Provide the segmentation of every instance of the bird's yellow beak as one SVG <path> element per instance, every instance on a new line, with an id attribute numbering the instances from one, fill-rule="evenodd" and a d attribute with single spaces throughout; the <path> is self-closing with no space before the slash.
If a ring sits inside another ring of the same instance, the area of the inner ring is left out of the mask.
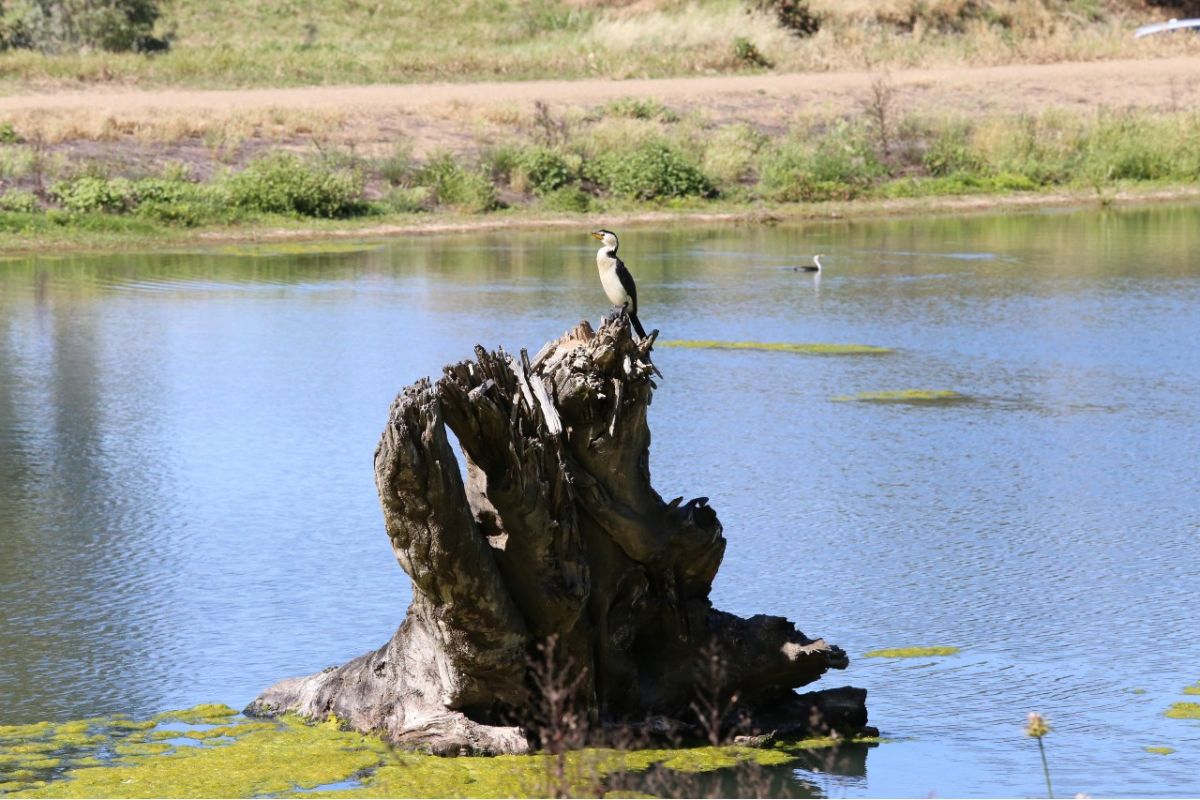
<path id="1" fill-rule="evenodd" d="M 602 233 L 595 231 L 589 233 L 594 238 L 598 240 L 603 240 L 603 234 Z"/>

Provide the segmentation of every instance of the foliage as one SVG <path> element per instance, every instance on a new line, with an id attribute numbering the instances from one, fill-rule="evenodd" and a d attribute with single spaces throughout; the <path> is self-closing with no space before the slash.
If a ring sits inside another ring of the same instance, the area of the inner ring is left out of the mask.
<path id="1" fill-rule="evenodd" d="M 60 182 L 51 187 L 51 194 L 68 211 L 84 213 L 100 212 L 113 213 L 125 213 L 136 207 L 137 201 L 133 182 L 124 178 L 111 179 L 85 175 L 74 180 Z"/>
<path id="2" fill-rule="evenodd" d="M 16 0 L 0 6 L 0 49 L 27 48 L 51 52 L 94 49 L 112 52 L 166 49 L 167 41 L 153 37 L 152 32 L 160 14 L 157 0 Z"/>
<path id="3" fill-rule="evenodd" d="M 780 26 L 798 36 L 805 37 L 810 36 L 818 32 L 821 26 L 821 20 L 811 9 L 808 0 L 752 0 L 751 7 L 774 14 Z"/>
<path id="4" fill-rule="evenodd" d="M 675 122 L 679 121 L 679 115 L 660 101 L 653 98 L 642 98 L 630 96 L 610 101 L 600 112 L 598 116 L 636 119 L 645 120 L 658 120 L 664 122 Z"/>
<path id="5" fill-rule="evenodd" d="M 396 145 L 391 155 L 381 160 L 377 168 L 382 176 L 391 186 L 401 186 L 406 185 L 411 181 L 415 168 L 410 145 L 404 141 Z"/>
<path id="6" fill-rule="evenodd" d="M 604 153 L 586 165 L 587 176 L 598 185 L 616 195 L 639 200 L 680 197 L 709 197 L 716 194 L 715 187 L 702 170 L 675 147 L 661 139 L 646 142 L 626 151 Z"/>
<path id="7" fill-rule="evenodd" d="M 591 207 L 592 202 L 590 195 L 577 186 L 571 185 L 558 188 L 541 194 L 540 203 L 546 209 L 555 211 L 577 213 L 587 212 Z"/>
<path id="8" fill-rule="evenodd" d="M 770 199 L 793 202 L 798 201 L 812 202 L 838 199 L 847 200 L 861 195 L 885 171 L 863 130 L 842 122 L 813 141 L 797 138 L 786 140 L 767 151 L 760 161 L 759 168 L 761 183 L 760 191 Z"/>
<path id="9" fill-rule="evenodd" d="M 548 148 L 535 146 L 521 150 L 515 156 L 511 183 L 518 191 L 531 190 L 540 194 L 557 191 L 571 182 L 574 176 L 565 159 L 558 153 Z"/>
<path id="10" fill-rule="evenodd" d="M 228 179 L 227 185 L 231 202 L 237 207 L 251 211 L 285 214 L 297 216 L 334 218 L 350 216 L 363 210 L 361 176 L 347 171 L 333 170 L 318 162 L 304 160 L 292 154 L 276 153 L 254 161 L 244 170 Z"/>
<path id="11" fill-rule="evenodd" d="M 17 189 L 13 189 L 0 194 L 0 211 L 10 212 L 31 213 L 36 212 L 39 208 L 37 197 L 31 192 Z"/>
<path id="12" fill-rule="evenodd" d="M 736 37 L 733 44 L 733 55 L 737 61 L 752 67 L 770 68 L 774 65 L 761 53 L 752 41 L 744 37 Z"/>
<path id="13" fill-rule="evenodd" d="M 481 170 L 464 168 L 451 153 L 442 153 L 434 156 L 418 171 L 415 179 L 418 184 L 427 188 L 434 203 L 438 205 L 446 205 L 468 213 L 480 213 L 492 210 L 499 206 L 496 189 L 488 175 Z"/>

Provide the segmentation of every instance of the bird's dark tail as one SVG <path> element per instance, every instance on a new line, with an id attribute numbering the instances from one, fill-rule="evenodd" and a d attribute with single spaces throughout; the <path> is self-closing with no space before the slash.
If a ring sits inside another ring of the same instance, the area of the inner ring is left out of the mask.
<path id="1" fill-rule="evenodd" d="M 635 312 L 630 311 L 628 315 L 633 326 L 638 335 L 639 339 L 646 339 L 646 333 Z"/>

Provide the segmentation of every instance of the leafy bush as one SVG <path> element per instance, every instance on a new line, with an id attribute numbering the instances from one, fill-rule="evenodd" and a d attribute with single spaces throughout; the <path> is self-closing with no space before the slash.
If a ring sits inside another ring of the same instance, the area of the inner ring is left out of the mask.
<path id="1" fill-rule="evenodd" d="M 115 52 L 136 50 L 147 51 L 166 49 L 168 43 L 151 35 L 160 14 L 157 0 L 18 0 L 0 7 L 0 49 L 15 48 L 31 48 L 46 51 L 92 48 Z"/>
<path id="2" fill-rule="evenodd" d="M 12 189 L 0 195 L 0 211 L 9 212 L 32 213 L 39 209 L 39 204 L 36 196 L 31 192 L 16 189 Z"/>
<path id="3" fill-rule="evenodd" d="M 557 190 L 565 186 L 572 181 L 573 176 L 565 159 L 555 151 L 542 147 L 532 147 L 520 151 L 516 154 L 510 182 L 514 189 L 521 191 L 531 190 L 540 194 Z"/>
<path id="4" fill-rule="evenodd" d="M 19 144 L 23 142 L 23 137 L 21 137 L 10 122 L 6 122 L 0 125 L 0 144 Z"/>
<path id="5" fill-rule="evenodd" d="M 278 153 L 255 160 L 245 170 L 228 178 L 226 183 L 233 206 L 251 211 L 326 218 L 343 217 L 362 212 L 365 207 L 362 197 L 362 181 L 360 175 L 343 171 L 335 171 L 320 163 L 305 161 L 292 154 Z"/>
<path id="6" fill-rule="evenodd" d="M 841 124 L 811 143 L 804 141 L 787 141 L 768 151 L 760 160 L 759 169 L 762 193 L 773 199 L 788 202 L 802 201 L 809 202 L 840 199 L 850 199 L 859 195 L 886 171 L 862 132 Z"/>
<path id="7" fill-rule="evenodd" d="M 808 0 L 752 0 L 751 6 L 765 12 L 773 13 L 781 27 L 785 28 L 795 35 L 803 37 L 811 36 L 820 30 L 820 18 L 810 9 Z"/>
<path id="8" fill-rule="evenodd" d="M 733 44 L 733 54 L 736 61 L 749 66 L 770 69 L 774 64 L 766 58 L 750 40 L 744 37 L 736 37 Z"/>
<path id="9" fill-rule="evenodd" d="M 546 209 L 555 211 L 581 213 L 588 211 L 591 205 L 591 196 L 577 186 L 564 186 L 541 195 L 540 202 Z"/>
<path id="10" fill-rule="evenodd" d="M 614 194 L 640 200 L 677 197 L 713 196 L 716 192 L 712 183 L 702 170 L 671 145 L 661 141 L 648 141 L 628 151 L 602 154 L 587 165 L 587 177 Z"/>
<path id="11" fill-rule="evenodd" d="M 959 125 L 950 127 L 940 133 L 931 143 L 923 158 L 924 167 L 934 176 L 945 176 L 964 171 L 975 171 L 981 168 L 980 160 L 970 147 L 967 127 Z"/>
<path id="12" fill-rule="evenodd" d="M 626 97 L 616 99 L 608 103 L 596 117 L 616 117 L 646 120 L 656 120 L 669 123 L 676 122 L 680 119 L 678 114 L 656 99 L 651 98 Z"/>
<path id="13" fill-rule="evenodd" d="M 393 189 L 379 201 L 379 209 L 386 213 L 414 213 L 428 211 L 427 204 L 430 198 L 430 192 L 428 188 L 419 186 L 407 188 L 402 187 Z"/>
<path id="14" fill-rule="evenodd" d="M 482 171 L 464 169 L 450 153 L 443 153 L 434 157 L 419 170 L 416 179 L 418 184 L 427 188 L 434 203 L 453 207 L 471 213 L 479 213 L 495 209 L 499 205 L 495 187 L 488 175 Z"/>
<path id="15" fill-rule="evenodd" d="M 79 213 L 126 213 L 137 206 L 137 198 L 133 182 L 123 178 L 110 179 L 86 175 L 73 180 L 60 182 L 52 187 L 50 192 L 67 211 Z"/>
<path id="16" fill-rule="evenodd" d="M 413 160 L 410 146 L 406 143 L 400 143 L 395 146 L 393 153 L 380 161 L 378 167 L 381 176 L 392 186 L 401 186 L 409 183 L 415 171 L 415 166 Z"/>

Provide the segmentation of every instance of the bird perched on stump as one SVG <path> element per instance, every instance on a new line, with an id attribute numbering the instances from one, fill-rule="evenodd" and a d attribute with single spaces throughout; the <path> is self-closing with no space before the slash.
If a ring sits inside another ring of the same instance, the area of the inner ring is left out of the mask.
<path id="1" fill-rule="evenodd" d="M 640 339 L 644 339 L 646 334 L 637 314 L 637 293 L 633 278 L 623 262 L 617 256 L 619 242 L 616 234 L 611 231 L 602 229 L 591 233 L 591 236 L 602 242 L 596 257 L 597 265 L 602 285 L 607 296 L 614 305 L 622 308 L 629 318 Z"/>

